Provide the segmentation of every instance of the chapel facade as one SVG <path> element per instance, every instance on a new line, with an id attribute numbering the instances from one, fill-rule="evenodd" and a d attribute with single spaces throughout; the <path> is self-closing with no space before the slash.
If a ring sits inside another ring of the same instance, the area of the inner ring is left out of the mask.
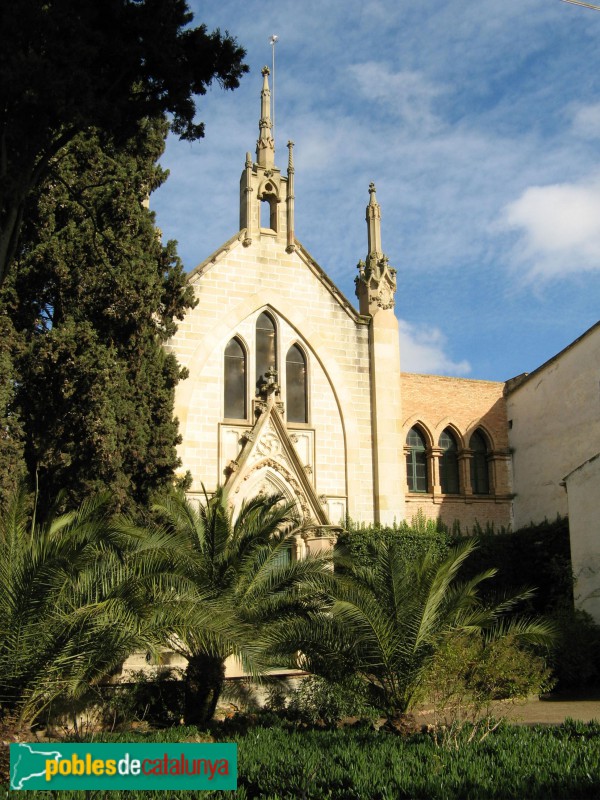
<path id="1" fill-rule="evenodd" d="M 355 522 L 390 524 L 413 517 L 418 510 L 449 525 L 458 519 L 463 529 L 491 521 L 498 527 L 511 524 L 512 493 L 506 405 L 502 383 L 402 373 L 398 323 L 395 313 L 396 290 L 402 276 L 389 263 L 382 246 L 381 213 L 374 184 L 368 186 L 366 257 L 359 262 L 356 280 L 357 308 L 340 291 L 296 237 L 294 222 L 294 144 L 288 141 L 286 172 L 276 165 L 271 116 L 269 69 L 264 67 L 256 158 L 247 153 L 240 179 L 239 230 L 188 276 L 199 304 L 187 313 L 169 347 L 190 374 L 177 388 L 175 412 L 180 422 L 182 467 L 192 473 L 191 498 L 224 484 L 233 508 L 259 493 L 279 492 L 294 503 L 311 532 L 298 541 L 296 557 L 319 548 L 349 516 Z"/>

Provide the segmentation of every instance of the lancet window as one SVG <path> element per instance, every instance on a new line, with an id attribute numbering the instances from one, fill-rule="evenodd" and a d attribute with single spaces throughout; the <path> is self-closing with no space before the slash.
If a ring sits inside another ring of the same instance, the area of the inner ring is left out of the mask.
<path id="1" fill-rule="evenodd" d="M 439 447 L 443 450 L 439 463 L 441 491 L 445 494 L 459 494 L 459 482 L 458 449 L 456 439 L 452 432 L 447 429 L 442 432 L 439 441 Z"/>
<path id="2" fill-rule="evenodd" d="M 287 418 L 289 422 L 295 422 L 304 423 L 308 422 L 307 383 L 307 367 L 306 358 L 300 347 L 295 344 L 288 351 L 286 358 L 286 398 Z"/>
<path id="3" fill-rule="evenodd" d="M 413 426 L 408 433 L 406 443 L 407 447 L 406 456 L 406 467 L 408 488 L 409 492 L 428 492 L 427 465 L 426 445 L 424 437 L 418 429 Z"/>
<path id="4" fill-rule="evenodd" d="M 478 430 L 471 435 L 469 447 L 472 451 L 471 468 L 470 466 L 471 487 L 474 494 L 490 494 L 490 489 L 488 455 L 488 448 L 486 440 L 482 432 Z"/>
<path id="5" fill-rule="evenodd" d="M 256 385 L 258 390 L 267 380 L 267 372 L 272 369 L 277 369 L 277 346 L 276 327 L 273 319 L 267 312 L 262 312 L 258 318 L 256 325 Z"/>
<path id="6" fill-rule="evenodd" d="M 227 344 L 224 355 L 224 417 L 230 419 L 246 419 L 247 415 L 246 401 L 247 393 L 246 386 L 247 362 L 246 353 L 239 339 L 235 336 Z"/>

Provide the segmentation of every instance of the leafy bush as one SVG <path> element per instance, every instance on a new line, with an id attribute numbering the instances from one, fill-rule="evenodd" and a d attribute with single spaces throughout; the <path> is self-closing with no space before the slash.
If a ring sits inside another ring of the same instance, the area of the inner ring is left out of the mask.
<path id="1" fill-rule="evenodd" d="M 563 602 L 551 613 L 551 618 L 555 623 L 558 631 L 557 644 L 551 655 L 551 663 L 560 689 L 579 689 L 600 685 L 600 628 L 586 612 L 574 608 L 570 602 Z"/>
<path id="2" fill-rule="evenodd" d="M 335 562 L 343 567 L 327 589 L 334 603 L 329 611 L 293 627 L 287 626 L 277 642 L 281 650 L 302 651 L 302 663 L 307 670 L 322 677 L 335 678 L 335 674 L 320 672 L 324 665 L 329 671 L 331 660 L 346 661 L 347 667 L 340 675 L 359 675 L 368 685 L 374 705 L 391 718 L 405 714 L 422 700 L 424 682 L 436 653 L 449 638 L 459 633 L 485 632 L 486 637 L 502 637 L 511 634 L 524 641 L 545 645 L 551 641 L 553 634 L 552 626 L 544 620 L 533 618 L 508 618 L 507 614 L 526 593 L 502 598 L 494 603 L 482 603 L 479 594 L 479 586 L 495 574 L 494 569 L 481 573 L 469 581 L 458 581 L 457 574 L 476 546 L 475 540 L 470 539 L 451 549 L 444 559 L 430 549 L 416 558 L 408 559 L 401 543 L 379 540 L 367 542 L 368 563 L 342 556 Z"/>
<path id="3" fill-rule="evenodd" d="M 495 577 L 487 583 L 487 587 L 482 596 L 514 591 L 522 586 L 536 586 L 536 594 L 528 603 L 527 611 L 540 614 L 548 613 L 563 601 L 572 602 L 573 575 L 571 565 L 568 519 L 559 517 L 553 521 L 528 526 L 511 533 L 503 529 L 497 532 L 492 524 L 476 524 L 468 536 L 455 524 L 450 531 L 441 521 L 426 518 L 422 512 L 418 512 L 409 523 L 405 521 L 388 527 L 359 525 L 348 519 L 346 531 L 339 536 L 338 543 L 363 566 L 370 563 L 370 545 L 380 542 L 393 543 L 402 550 L 407 561 L 413 561 L 428 551 L 438 554 L 441 561 L 446 556 L 452 544 L 475 537 L 479 545 L 461 570 L 461 577 L 468 579 L 490 568 L 498 569 Z"/>
<path id="4" fill-rule="evenodd" d="M 277 680 L 268 684 L 266 694 L 265 709 L 277 713 L 283 714 L 287 708 L 290 695 L 294 693 L 286 682 L 282 680 Z"/>
<path id="5" fill-rule="evenodd" d="M 524 700 L 531 695 L 538 695 L 550 689 L 553 684 L 551 671 L 542 657 L 510 635 L 486 642 L 482 636 L 477 634 L 462 633 L 449 637 L 436 654 L 427 675 L 424 690 L 428 699 L 433 705 L 433 728 L 436 739 L 444 744 L 458 746 L 465 728 L 469 729 L 467 740 L 477 738 L 480 742 L 499 724 L 493 721 L 493 702 L 499 700 Z"/>
<path id="6" fill-rule="evenodd" d="M 358 525 L 347 519 L 347 528 L 338 538 L 338 548 L 344 551 L 360 566 L 370 566 L 373 562 L 373 548 L 381 544 L 389 546 L 393 544 L 404 560 L 411 562 L 422 557 L 428 552 L 440 560 L 447 557 L 453 538 L 441 522 L 429 519 L 419 510 L 410 523 L 403 521 L 392 526 L 367 525 Z"/>
<path id="7" fill-rule="evenodd" d="M 600 629 L 587 614 L 573 607 L 573 577 L 570 552 L 568 519 L 558 517 L 555 521 L 528 526 L 508 535 L 479 533 L 479 547 L 463 568 L 462 575 L 468 578 L 492 566 L 499 569 L 484 589 L 483 598 L 494 592 L 510 592 L 523 585 L 536 587 L 535 593 L 520 609 L 525 612 L 548 615 L 558 631 L 556 646 L 550 655 L 549 662 L 557 679 L 557 689 L 581 689 L 600 684 Z"/>
<path id="8" fill-rule="evenodd" d="M 462 577 L 469 578 L 490 567 L 497 568 L 497 574 L 488 583 L 483 595 L 513 591 L 522 586 L 531 586 L 536 588 L 535 594 L 522 609 L 532 613 L 546 614 L 552 611 L 557 605 L 566 601 L 572 604 L 573 577 L 571 564 L 568 519 L 558 517 L 555 521 L 528 526 L 511 533 L 497 533 L 481 530 L 477 533 L 478 547 L 461 572 Z"/>
<path id="9" fill-rule="evenodd" d="M 155 727 L 178 725 L 183 714 L 183 685 L 180 674 L 173 669 L 161 668 L 151 677 L 142 671 L 132 673 L 130 683 L 104 687 L 105 704 L 103 709 L 105 722 L 111 726 L 140 721 L 144 721 Z"/>
<path id="10" fill-rule="evenodd" d="M 328 727 L 332 727 L 345 718 L 354 717 L 373 720 L 379 713 L 369 704 L 366 685 L 357 675 L 338 682 L 334 682 L 317 676 L 308 676 L 302 680 L 298 688 L 292 691 L 287 708 L 287 715 L 313 725 L 321 723 Z"/>
<path id="11" fill-rule="evenodd" d="M 496 568 L 496 574 L 482 585 L 481 597 L 485 601 L 495 596 L 513 592 L 523 586 L 535 586 L 535 593 L 518 607 L 521 612 L 548 615 L 554 621 L 559 633 L 556 647 L 548 660 L 557 678 L 557 689 L 581 689 L 600 684 L 600 630 L 587 615 L 573 608 L 573 585 L 568 522 L 566 518 L 559 518 L 522 528 L 514 532 L 496 531 L 492 525 L 476 525 L 471 532 L 477 537 L 478 547 L 461 568 L 460 578 L 469 579 L 491 568 Z M 427 549 L 439 553 L 440 559 L 445 556 L 452 541 L 471 539 L 461 533 L 457 525 L 449 534 L 443 526 L 420 515 L 409 525 L 405 523 L 386 528 L 350 525 L 339 541 L 361 565 L 371 564 L 370 549 L 375 541 L 394 541 L 401 547 L 407 560 L 416 559 Z"/>

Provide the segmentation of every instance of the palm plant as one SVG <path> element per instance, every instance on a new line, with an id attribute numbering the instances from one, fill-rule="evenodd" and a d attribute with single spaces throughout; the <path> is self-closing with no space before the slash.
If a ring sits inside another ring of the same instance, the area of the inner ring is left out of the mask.
<path id="1" fill-rule="evenodd" d="M 362 566 L 339 554 L 337 559 L 338 571 L 329 581 L 329 592 L 332 603 L 330 614 L 314 614 L 309 623 L 298 623 L 285 629 L 279 627 L 272 630 L 272 651 L 281 657 L 287 652 L 291 664 L 298 661 L 309 670 L 331 675 L 332 665 L 338 672 L 353 671 L 361 675 L 369 685 L 374 703 L 391 715 L 407 713 L 419 699 L 435 655 L 450 636 L 460 633 L 480 635 L 488 639 L 509 636 L 520 642 L 547 644 L 552 640 L 552 627 L 549 622 L 533 619 L 507 617 L 507 613 L 519 602 L 531 596 L 531 590 L 525 590 L 491 604 L 484 604 L 478 594 L 481 583 L 496 573 L 492 568 L 467 581 L 457 581 L 458 570 L 477 544 L 472 540 L 458 546 L 442 561 L 428 552 L 409 563 L 396 543 L 378 542 L 371 544 L 370 566 Z M 298 656 L 299 645 L 303 652 Z"/>
<path id="2" fill-rule="evenodd" d="M 293 506 L 283 501 L 280 495 L 260 496 L 243 504 L 235 520 L 228 506 L 226 493 L 221 489 L 196 510 L 182 495 L 171 495 L 154 508 L 161 519 L 164 532 L 170 535 L 180 586 L 172 604 L 169 625 L 172 631 L 170 646 L 188 660 L 185 678 L 185 721 L 190 724 L 199 724 L 212 719 L 224 683 L 226 659 L 235 654 L 248 673 L 257 676 L 274 665 L 266 656 L 263 644 L 265 633 L 272 624 L 283 625 L 305 619 L 320 608 L 322 597 L 313 590 L 319 578 L 328 571 L 329 558 L 324 556 L 295 560 L 291 554 L 299 523 Z"/>
<path id="3" fill-rule="evenodd" d="M 42 710 L 59 697 L 76 698 L 112 671 L 135 649 L 157 649 L 161 633 L 152 599 L 161 594 L 164 584 L 164 563 L 161 536 L 131 536 L 110 520 L 108 498 L 98 498 L 85 502 L 77 511 L 60 515 L 51 512 L 41 525 L 32 517 L 25 491 L 20 489 L 0 517 L 0 700 L 0 708 L 18 713 L 24 721 L 32 721 Z"/>

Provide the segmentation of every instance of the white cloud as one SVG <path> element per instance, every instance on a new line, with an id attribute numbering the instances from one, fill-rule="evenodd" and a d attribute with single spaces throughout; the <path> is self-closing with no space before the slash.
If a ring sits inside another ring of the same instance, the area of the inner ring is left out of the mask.
<path id="1" fill-rule="evenodd" d="M 447 341 L 443 333 L 437 328 L 432 328 L 414 325 L 404 320 L 399 320 L 401 359 L 401 366 L 404 371 L 429 374 L 464 375 L 471 371 L 471 367 L 468 361 L 454 362 L 445 352 Z"/>
<path id="2" fill-rule="evenodd" d="M 600 16 L 547 0 L 491 0 L 409 3 L 390 0 L 348 0 L 344 4 L 285 0 L 267 6 L 230 0 L 212 4 L 189 1 L 203 23 L 237 33 L 253 71 L 233 94 L 216 87 L 200 100 L 199 118 L 206 120 L 206 139 L 196 145 L 170 145 L 163 163 L 172 168 L 172 179 L 151 199 L 166 238 L 177 237 L 187 268 L 197 264 L 235 232 L 238 223 L 239 181 L 246 150 L 254 151 L 260 112 L 260 67 L 271 59 L 268 37 L 277 32 L 276 163 L 285 171 L 287 138 L 296 141 L 296 235 L 353 302 L 355 264 L 366 252 L 365 208 L 370 180 L 376 183 L 382 210 L 383 247 L 398 272 L 398 314 L 441 326 L 450 346 L 437 331 L 405 331 L 404 366 L 421 371 L 464 372 L 467 365 L 453 363 L 467 354 L 475 376 L 503 379 L 549 357 L 547 330 L 569 324 L 574 339 L 581 321 L 593 318 L 600 279 L 598 267 L 597 189 L 590 177 L 590 165 L 597 165 L 600 134 L 600 95 L 595 79 L 600 67 L 600 52 L 587 24 L 600 24 Z M 553 208 L 565 198 L 561 187 L 571 187 L 589 213 L 578 212 L 572 223 L 568 212 Z M 523 365 L 521 321 L 529 321 L 529 334 L 539 341 L 540 356 Z M 504 343 L 501 352 L 489 357 L 496 338 Z M 545 324 L 530 325 L 534 308 Z M 542 204 L 556 186 L 559 200 Z M 486 310 L 486 314 L 457 312 L 464 307 Z M 566 276 L 559 283 L 543 277 Z"/>
<path id="3" fill-rule="evenodd" d="M 600 103 L 581 106 L 575 110 L 572 123 L 572 129 L 574 134 L 586 139 L 598 139 L 600 136 Z"/>
<path id="4" fill-rule="evenodd" d="M 600 179 L 588 182 L 555 184 L 544 186 L 533 186 L 526 189 L 517 200 L 507 205 L 504 210 L 504 226 L 519 232 L 519 240 L 515 248 L 515 255 L 518 262 L 526 267 L 526 278 L 553 278 L 588 270 L 600 269 Z"/>
<path id="5" fill-rule="evenodd" d="M 443 89 L 429 81 L 422 73 L 410 70 L 393 71 L 387 64 L 370 61 L 348 66 L 347 71 L 356 84 L 358 91 L 369 100 L 385 106 L 385 110 L 413 129 L 419 129 L 422 134 L 436 130 L 440 124 L 432 109 L 433 100 L 442 93 Z"/>

